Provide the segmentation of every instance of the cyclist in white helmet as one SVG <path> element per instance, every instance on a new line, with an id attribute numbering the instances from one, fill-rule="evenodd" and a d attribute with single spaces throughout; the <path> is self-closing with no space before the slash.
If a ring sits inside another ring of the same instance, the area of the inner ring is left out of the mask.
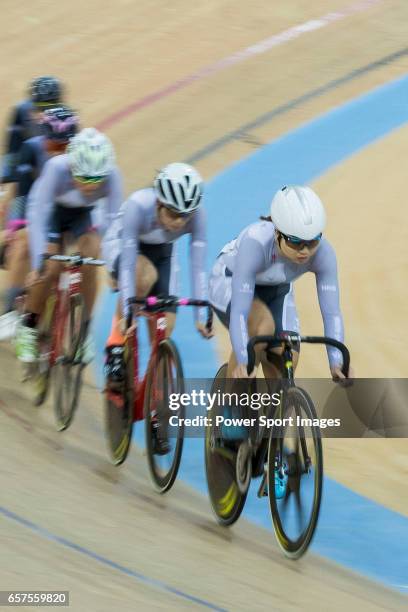
<path id="1" fill-rule="evenodd" d="M 114 280 L 118 282 L 121 304 L 113 320 L 111 333 L 107 343 L 107 356 L 105 370 L 109 385 L 113 386 L 123 380 L 123 346 L 125 339 L 119 325 L 120 313 L 128 314 L 128 298 L 152 295 L 170 295 L 175 292 L 171 285 L 174 274 L 174 243 L 181 235 L 190 234 L 190 253 L 193 296 L 197 299 L 205 299 L 207 286 L 205 267 L 206 245 L 206 231 L 205 212 L 201 205 L 203 193 L 203 180 L 195 168 L 183 163 L 172 163 L 160 170 L 152 187 L 136 191 L 124 202 L 114 223 L 105 236 L 102 245 L 103 258 L 108 261 L 108 267 Z M 213 334 L 205 328 L 205 311 L 201 309 L 194 309 L 195 321 L 198 332 L 204 337 L 209 337 Z M 167 314 L 167 334 L 171 334 L 175 320 L 175 308 L 170 308 Z"/>
<path id="2" fill-rule="evenodd" d="M 29 194 L 27 215 L 32 266 L 31 284 L 26 301 L 26 314 L 23 325 L 17 331 L 16 351 L 19 359 L 25 362 L 35 361 L 37 357 L 37 334 L 36 326 L 46 300 L 49 289 L 60 272 L 60 263 L 48 260 L 40 276 L 39 272 L 42 264 L 42 253 L 57 254 L 62 250 L 62 239 L 67 235 L 76 240 L 78 250 L 82 256 L 98 257 L 100 248 L 100 239 L 97 230 L 103 234 L 115 216 L 123 199 L 122 179 L 119 171 L 115 164 L 114 150 L 111 142 L 106 136 L 93 128 L 85 128 L 70 141 L 66 154 L 51 158 L 44 166 L 41 174 L 33 186 Z M 97 290 L 96 269 L 87 265 L 83 270 L 83 287 L 88 329 Z M 92 349 L 89 337 L 81 349 L 82 361 L 87 364 L 92 357 Z M 103 209 L 103 219 L 101 225 L 97 229 L 93 223 L 92 210 L 97 206 Z"/>
<path id="3" fill-rule="evenodd" d="M 233 350 L 228 365 L 227 378 L 247 378 L 247 343 L 250 337 L 277 333 L 283 329 L 298 332 L 299 327 L 292 285 L 293 281 L 309 271 L 316 275 L 317 292 L 326 335 L 342 341 L 344 333 L 342 315 L 340 309 L 336 258 L 334 249 L 323 236 L 326 220 L 326 215 L 321 200 L 311 188 L 300 186 L 287 186 L 278 191 L 272 200 L 270 216 L 245 228 L 238 237 L 223 248 L 214 265 L 209 279 L 209 298 L 220 320 L 229 330 Z M 343 379 L 341 353 L 336 349 L 328 347 L 328 356 L 331 373 L 334 380 Z M 262 366 L 266 378 L 276 378 L 280 376 L 280 349 L 275 349 L 275 363 L 262 359 Z M 298 353 L 294 351 L 294 367 L 298 359 Z"/>

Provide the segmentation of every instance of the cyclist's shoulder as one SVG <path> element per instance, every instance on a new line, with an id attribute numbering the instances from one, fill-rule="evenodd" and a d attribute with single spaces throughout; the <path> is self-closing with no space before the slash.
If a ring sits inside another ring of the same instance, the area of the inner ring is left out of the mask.
<path id="1" fill-rule="evenodd" d="M 30 150 L 38 150 L 43 148 L 44 147 L 45 137 L 42 135 L 36 135 L 38 136 L 33 136 L 25 140 L 22 145 L 22 151 L 23 149 Z"/>
<path id="2" fill-rule="evenodd" d="M 70 172 L 69 158 L 67 154 L 60 154 L 62 155 L 51 156 L 47 161 L 45 165 L 49 171 L 56 172 L 54 173 L 63 175 Z"/>
<path id="3" fill-rule="evenodd" d="M 10 115 L 11 119 L 10 123 L 16 125 L 20 125 L 27 121 L 27 120 L 31 120 L 31 112 L 33 108 L 33 103 L 29 100 L 23 100 L 18 102 L 12 107 Z"/>
<path id="4" fill-rule="evenodd" d="M 330 242 L 326 238 L 322 238 L 321 242 L 313 258 L 312 263 L 312 269 L 323 268 L 329 268 L 336 265 L 336 253 L 334 248 Z"/>
<path id="5" fill-rule="evenodd" d="M 156 194 L 154 189 L 150 187 L 144 188 L 134 191 L 129 197 L 127 201 L 127 206 L 133 209 L 137 209 L 141 212 L 146 212 L 150 210 L 155 207 L 156 203 Z"/>
<path id="6" fill-rule="evenodd" d="M 122 181 L 123 176 L 121 171 L 119 167 L 115 164 L 110 171 L 109 175 L 108 176 L 110 182 L 115 181 Z"/>
<path id="7" fill-rule="evenodd" d="M 249 225 L 240 233 L 239 237 L 239 241 L 240 245 L 244 246 L 248 241 L 253 240 L 259 243 L 262 247 L 266 247 L 270 245 L 274 242 L 275 230 L 274 224 L 268 221 L 260 220 Z"/>
<path id="8" fill-rule="evenodd" d="M 321 243 L 317 252 L 322 257 L 332 256 L 336 254 L 335 249 L 331 243 L 327 238 L 323 237 L 321 241 Z"/>
<path id="9" fill-rule="evenodd" d="M 68 160 L 68 156 L 65 154 L 64 154 L 51 157 L 46 161 L 42 169 L 40 177 L 44 179 L 48 184 L 49 182 L 53 185 L 66 184 L 67 179 L 70 178 L 70 168 Z"/>

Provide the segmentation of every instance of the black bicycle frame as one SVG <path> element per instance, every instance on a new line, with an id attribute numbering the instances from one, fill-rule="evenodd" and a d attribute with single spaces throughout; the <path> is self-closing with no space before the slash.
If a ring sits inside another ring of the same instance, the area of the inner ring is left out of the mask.
<path id="1" fill-rule="evenodd" d="M 247 368 L 248 374 L 253 371 L 255 364 L 255 351 L 254 349 L 257 344 L 266 343 L 266 352 L 270 349 L 283 345 L 283 361 L 284 359 L 283 377 L 293 383 L 293 357 L 292 352 L 300 343 L 323 344 L 336 348 L 341 352 L 343 361 L 342 371 L 345 377 L 348 376 L 350 361 L 350 355 L 346 346 L 341 342 L 329 337 L 321 336 L 301 336 L 293 332 L 288 331 L 284 331 L 274 336 L 268 335 L 256 336 L 250 339 L 247 346 L 248 356 L 248 363 Z"/>

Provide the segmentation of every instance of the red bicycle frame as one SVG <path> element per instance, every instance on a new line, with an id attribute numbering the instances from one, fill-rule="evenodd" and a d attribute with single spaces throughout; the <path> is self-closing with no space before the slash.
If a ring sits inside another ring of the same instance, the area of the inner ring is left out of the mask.
<path id="1" fill-rule="evenodd" d="M 69 302 L 71 297 L 81 292 L 82 274 L 79 264 L 72 263 L 63 270 L 60 274 L 56 290 L 56 302 L 54 308 L 52 319 L 52 336 L 50 356 L 50 367 L 54 366 L 57 359 L 61 352 L 65 329 L 69 312 L 68 311 Z"/>
<path id="2" fill-rule="evenodd" d="M 145 315 L 151 320 L 155 320 L 155 334 L 145 374 L 142 380 L 139 383 L 138 341 L 136 330 L 131 324 L 133 316 L 133 305 L 137 304 L 153 308 L 163 304 L 181 306 L 189 306 L 208 307 L 207 326 L 209 330 L 212 326 L 212 310 L 207 301 L 184 298 L 158 298 L 151 296 L 144 299 L 130 299 L 130 313 L 127 320 L 129 347 L 134 360 L 133 387 L 135 391 L 134 412 L 134 421 L 141 420 L 144 418 L 143 412 L 147 375 L 154 366 L 157 356 L 158 348 L 160 344 L 166 337 L 166 332 L 167 324 L 165 312 L 144 310 L 136 314 L 136 316 Z"/>
<path id="3" fill-rule="evenodd" d="M 155 334 L 145 374 L 142 380 L 140 380 L 139 361 L 139 344 L 137 332 L 137 325 L 132 327 L 129 331 L 129 336 L 128 340 L 134 363 L 133 386 L 135 390 L 134 413 L 133 421 L 143 420 L 144 416 L 143 411 L 147 376 L 154 364 L 156 359 L 159 345 L 166 337 L 166 332 L 167 324 L 166 317 L 164 312 L 152 313 L 145 313 L 144 311 L 143 316 L 155 321 Z M 141 316 L 141 312 L 138 316 Z"/>

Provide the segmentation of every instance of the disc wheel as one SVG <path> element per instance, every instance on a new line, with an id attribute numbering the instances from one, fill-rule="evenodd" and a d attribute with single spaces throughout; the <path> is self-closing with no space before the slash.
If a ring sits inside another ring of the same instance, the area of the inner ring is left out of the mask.
<path id="1" fill-rule="evenodd" d="M 246 501 L 247 491 L 242 492 L 237 484 L 236 475 L 237 451 L 225 445 L 221 438 L 220 430 L 216 423 L 216 417 L 220 409 L 214 406 L 207 414 L 208 418 L 205 434 L 205 464 L 207 483 L 211 505 L 217 520 L 222 526 L 229 526 L 236 522 L 241 514 Z M 214 379 L 211 390 L 212 394 L 225 392 L 225 382 L 227 371 L 227 364 L 223 364 L 219 369 Z"/>
<path id="2" fill-rule="evenodd" d="M 124 365 L 125 373 L 124 380 L 121 386 L 114 390 L 105 389 L 105 429 L 109 452 L 112 462 L 116 465 L 122 464 L 125 460 L 129 452 L 132 436 L 134 417 L 135 394 L 134 387 L 134 376 L 135 368 L 132 342 L 128 339 L 126 340 L 124 354 Z"/>

